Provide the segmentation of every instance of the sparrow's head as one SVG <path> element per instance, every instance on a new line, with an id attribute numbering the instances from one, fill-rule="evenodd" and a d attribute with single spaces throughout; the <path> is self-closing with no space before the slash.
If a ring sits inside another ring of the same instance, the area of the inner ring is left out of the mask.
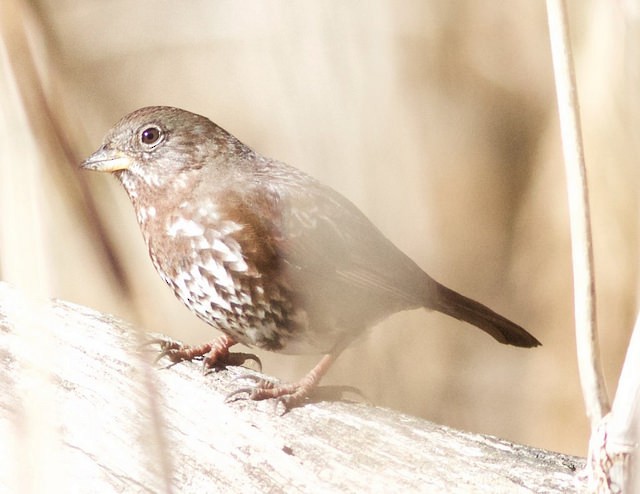
<path id="1" fill-rule="evenodd" d="M 173 187 L 190 187 L 199 180 L 199 172 L 203 167 L 214 168 L 221 173 L 232 168 L 235 162 L 246 157 L 251 151 L 233 136 L 206 118 L 177 108 L 157 106 L 139 109 L 123 117 L 107 134 L 101 147 L 80 165 L 84 169 L 113 173 L 122 183 L 132 199 L 144 191 L 152 193 L 160 191 L 167 193 Z"/>

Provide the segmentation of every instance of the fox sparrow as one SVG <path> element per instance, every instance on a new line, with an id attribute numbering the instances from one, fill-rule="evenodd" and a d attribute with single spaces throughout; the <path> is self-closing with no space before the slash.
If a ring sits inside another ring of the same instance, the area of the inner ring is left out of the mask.
<path id="1" fill-rule="evenodd" d="M 254 387 L 240 390 L 253 399 L 277 398 L 287 409 L 302 402 L 346 346 L 374 324 L 395 312 L 422 307 L 441 312 L 476 326 L 502 343 L 523 347 L 535 347 L 541 343 L 521 327 L 479 303 L 439 284 L 387 239 L 350 201 L 300 170 L 261 155 L 203 116 L 172 107 L 147 107 L 125 116 L 109 131 L 101 147 L 81 165 L 84 169 L 112 172 L 123 185 L 132 203 L 154 267 L 180 300 L 201 319 L 225 334 L 214 343 L 191 348 L 168 340 L 162 343 L 163 353 L 175 361 L 205 356 L 205 367 L 243 361 L 246 356 L 235 358 L 228 348 L 237 343 L 290 354 L 325 354 L 318 364 L 298 383 L 275 385 L 268 381 L 258 381 Z"/>

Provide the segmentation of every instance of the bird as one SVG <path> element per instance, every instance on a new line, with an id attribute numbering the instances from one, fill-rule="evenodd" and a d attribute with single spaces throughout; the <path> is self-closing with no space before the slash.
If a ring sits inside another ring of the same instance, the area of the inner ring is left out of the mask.
<path id="1" fill-rule="evenodd" d="M 199 318 L 223 334 L 217 339 L 199 346 L 188 346 L 170 339 L 161 340 L 161 354 L 176 362 L 202 357 L 206 368 L 240 364 L 252 356 L 228 351 L 236 343 L 285 354 L 321 354 L 318 364 L 296 383 L 277 383 L 260 377 L 252 386 L 238 389 L 228 397 L 256 400 L 274 399 L 287 410 L 303 404 L 342 351 L 380 321 L 397 312 L 420 308 L 440 312 L 481 329 L 500 343 L 526 348 L 540 346 L 540 342 L 522 327 L 484 305 L 437 282 L 388 239 L 350 200 L 305 172 L 277 160 L 263 156 L 206 117 L 174 107 L 154 106 L 139 109 L 123 117 L 108 131 L 101 146 L 80 165 L 82 169 L 112 173 L 124 187 L 133 207 L 154 268 L 178 298 Z"/>

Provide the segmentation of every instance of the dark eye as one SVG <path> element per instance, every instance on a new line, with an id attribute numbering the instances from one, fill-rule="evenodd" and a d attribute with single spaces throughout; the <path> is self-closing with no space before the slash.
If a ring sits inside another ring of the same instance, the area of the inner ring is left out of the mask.
<path id="1" fill-rule="evenodd" d="M 164 135 L 161 129 L 156 126 L 150 126 L 143 129 L 140 134 L 140 142 L 147 147 L 153 147 L 160 143 L 163 139 Z"/>

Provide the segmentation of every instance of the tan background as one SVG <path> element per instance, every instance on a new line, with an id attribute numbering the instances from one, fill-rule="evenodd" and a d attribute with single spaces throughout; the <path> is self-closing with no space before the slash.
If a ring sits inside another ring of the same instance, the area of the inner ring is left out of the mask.
<path id="1" fill-rule="evenodd" d="M 566 452 L 585 454 L 588 433 L 576 371 L 567 213 L 544 4 L 538 0 L 504 2 L 403 0 L 347 1 L 147 1 L 3 0 L 0 12 L 3 45 L 0 102 L 0 277 L 41 295 L 64 298 L 125 317 L 144 327 L 196 343 L 212 338 L 215 332 L 182 308 L 152 269 L 125 193 L 110 177 L 79 172 L 76 165 L 99 145 L 106 130 L 125 113 L 150 104 L 175 105 L 207 116 L 259 151 L 302 168 L 351 198 L 396 244 L 438 280 L 495 308 L 532 331 L 545 346 L 527 351 L 499 345 L 479 331 L 444 316 L 417 311 L 395 315 L 376 327 L 365 341 L 345 352 L 324 382 L 357 386 L 374 402 L 449 425 Z M 636 310 L 638 240 L 637 235 L 638 76 L 637 2 L 598 1 L 570 3 L 591 191 L 603 364 L 613 393 Z M 316 357 L 289 357 L 260 352 L 266 372 L 285 379 L 297 379 L 315 363 Z"/>

